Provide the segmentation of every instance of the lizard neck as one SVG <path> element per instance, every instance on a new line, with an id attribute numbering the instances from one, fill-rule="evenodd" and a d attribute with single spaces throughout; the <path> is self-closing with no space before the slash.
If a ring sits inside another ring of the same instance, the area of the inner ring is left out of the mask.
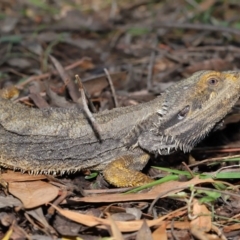
<path id="1" fill-rule="evenodd" d="M 157 112 L 161 106 L 162 97 L 158 97 L 153 100 L 152 101 L 136 105 L 125 107 L 117 108 L 109 111 L 105 111 L 94 115 L 98 124 L 99 124 L 101 128 L 103 133 L 107 133 L 107 135 L 111 135 L 113 136 L 117 134 L 122 135 L 123 132 L 127 134 L 134 128 L 139 125 L 143 125 L 141 123 L 147 118 L 151 115 L 157 113 Z"/>

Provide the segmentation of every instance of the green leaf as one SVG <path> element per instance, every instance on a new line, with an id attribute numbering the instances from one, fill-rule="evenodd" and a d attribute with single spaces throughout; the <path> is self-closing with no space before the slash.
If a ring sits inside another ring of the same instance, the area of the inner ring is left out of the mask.
<path id="1" fill-rule="evenodd" d="M 133 36 L 140 36 L 148 34 L 151 30 L 150 30 L 147 28 L 141 27 L 143 28 L 137 27 L 132 28 L 128 29 L 127 33 L 128 33 Z"/>
<path id="2" fill-rule="evenodd" d="M 90 179 L 96 178 L 98 174 L 98 172 L 93 172 L 89 175 L 85 176 L 85 179 L 89 180 Z"/>
<path id="3" fill-rule="evenodd" d="M 240 22 L 236 22 L 233 26 L 235 28 L 240 29 Z"/>
<path id="4" fill-rule="evenodd" d="M 240 179 L 240 171 L 238 172 L 235 171 L 231 172 L 221 172 L 217 173 L 214 177 L 216 179 Z"/>
<path id="5" fill-rule="evenodd" d="M 203 198 L 199 199 L 199 201 L 201 204 L 204 203 L 210 203 L 215 201 L 216 199 L 209 196 L 205 196 L 207 197 L 201 197 Z"/>
<path id="6" fill-rule="evenodd" d="M 185 171 L 173 169 L 161 167 L 154 167 L 153 165 L 153 168 L 161 170 L 166 172 L 175 174 L 179 175 L 183 175 L 189 177 L 191 177 L 191 174 L 187 171 Z"/>
<path id="7" fill-rule="evenodd" d="M 22 36 L 16 35 L 8 35 L 10 36 L 6 36 L 0 37 L 0 43 L 15 43 L 13 44 L 20 43 L 22 40 Z"/>
<path id="8" fill-rule="evenodd" d="M 125 194 L 134 193 L 142 190 L 148 188 L 152 187 L 156 185 L 171 181 L 176 180 L 178 180 L 179 177 L 176 175 L 168 175 L 160 179 L 144 185 L 133 189 L 131 190 L 126 192 Z"/>
<path id="9" fill-rule="evenodd" d="M 203 193 L 212 198 L 215 199 L 219 198 L 221 195 L 220 193 L 216 192 L 213 190 L 214 191 L 202 190 L 197 190 L 197 193 Z"/>

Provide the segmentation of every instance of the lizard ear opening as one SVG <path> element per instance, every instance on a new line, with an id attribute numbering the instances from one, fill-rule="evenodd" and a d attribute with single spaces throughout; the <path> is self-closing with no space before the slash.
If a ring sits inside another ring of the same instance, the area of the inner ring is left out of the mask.
<path id="1" fill-rule="evenodd" d="M 185 107 L 178 113 L 177 118 L 180 120 L 182 120 L 186 117 L 190 110 L 190 106 L 188 105 Z"/>

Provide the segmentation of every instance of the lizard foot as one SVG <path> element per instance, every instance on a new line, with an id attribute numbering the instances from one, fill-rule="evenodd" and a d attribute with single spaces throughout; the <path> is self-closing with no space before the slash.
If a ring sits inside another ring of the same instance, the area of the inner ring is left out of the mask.
<path id="1" fill-rule="evenodd" d="M 139 171 L 145 166 L 149 159 L 149 155 L 145 153 L 141 155 L 136 157 L 132 155 L 125 155 L 121 157 L 120 157 L 108 164 L 104 171 L 103 172 L 104 178 L 111 184 L 118 187 L 127 187 L 140 186 L 144 184 L 149 183 L 153 181 L 151 178 L 140 172 Z"/>

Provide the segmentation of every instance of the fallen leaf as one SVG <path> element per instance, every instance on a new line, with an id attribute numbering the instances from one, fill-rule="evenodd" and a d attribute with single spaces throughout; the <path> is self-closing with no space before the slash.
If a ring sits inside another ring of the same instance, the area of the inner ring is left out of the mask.
<path id="1" fill-rule="evenodd" d="M 161 194 L 162 194 L 161 198 L 163 198 L 169 195 L 177 193 L 190 186 L 193 186 L 201 183 L 210 183 L 214 182 L 214 180 L 209 178 L 210 179 L 200 179 L 196 177 L 186 182 L 172 181 L 161 184 L 154 187 L 146 194 L 147 193 L 129 194 L 112 194 L 98 195 L 97 199 L 96 196 L 91 196 L 78 198 L 74 198 L 70 199 L 73 200 L 77 202 L 117 202 L 128 201 L 149 200 L 153 200 Z M 170 192 L 169 189 L 173 189 Z"/>
<path id="2" fill-rule="evenodd" d="M 30 86 L 29 89 L 30 93 L 29 96 L 38 108 L 42 109 L 44 108 L 48 108 L 50 107 L 46 100 L 40 95 L 40 91 L 39 93 L 34 85 Z"/>
<path id="3" fill-rule="evenodd" d="M 54 65 L 56 69 L 60 75 L 63 81 L 66 85 L 69 91 L 69 93 L 71 97 L 74 102 L 78 102 L 77 101 L 80 97 L 80 91 L 79 93 L 78 88 L 72 79 L 73 78 L 70 78 L 68 74 L 64 68 L 58 60 L 54 57 L 50 55 L 49 57 Z"/>
<path id="4" fill-rule="evenodd" d="M 44 175 L 36 175 L 24 174 L 20 172 L 16 172 L 9 170 L 7 172 L 3 173 L 0 175 L 0 179 L 4 181 L 9 183 L 10 182 L 18 182 L 33 181 L 46 179 L 48 178 Z"/>
<path id="5" fill-rule="evenodd" d="M 43 181 L 33 181 L 29 182 L 10 182 L 9 185 L 9 192 L 21 200 L 25 208 L 33 208 L 47 203 L 51 201 L 57 197 L 59 192 L 58 188 L 50 184 Z"/>
<path id="6" fill-rule="evenodd" d="M 196 227 L 200 230 L 205 232 L 209 232 L 211 230 L 212 226 L 211 214 L 210 212 L 204 204 L 200 204 L 197 199 L 194 199 L 193 203 L 193 207 L 192 211 L 193 216 L 196 216 L 196 218 L 191 221 L 190 225 L 191 229 L 192 227 Z"/>
<path id="7" fill-rule="evenodd" d="M 108 219 L 104 219 L 93 216 L 80 213 L 69 210 L 62 209 L 59 207 L 52 205 L 60 214 L 69 219 L 78 223 L 85 225 L 89 227 L 93 227 L 97 226 L 102 229 L 106 229 L 110 226 L 110 222 Z M 136 231 L 140 229 L 143 223 L 143 220 L 137 220 L 133 221 L 114 221 L 121 232 L 125 232 Z M 164 220 L 168 218 L 172 217 L 177 213 L 181 212 L 181 215 L 186 213 L 186 209 L 178 209 L 160 218 L 152 220 L 147 220 L 146 222 L 149 227 L 156 226 L 158 226 L 163 223 Z"/>
<path id="8" fill-rule="evenodd" d="M 30 68 L 32 65 L 31 61 L 27 60 L 29 59 L 21 58 L 12 58 L 8 60 L 7 61 L 7 65 L 8 63 L 11 67 L 15 67 L 22 70 L 23 69 Z"/>
<path id="9" fill-rule="evenodd" d="M 9 195 L 7 196 L 0 196 L 0 209 L 2 208 L 16 206 L 21 206 L 22 204 L 18 199 L 13 197 L 14 196 Z"/>
<path id="10" fill-rule="evenodd" d="M 11 239 L 11 236 L 13 232 L 13 230 L 14 229 L 10 228 L 2 239 L 3 240 L 7 240 Z"/>
<path id="11" fill-rule="evenodd" d="M 221 71 L 228 70 L 231 63 L 226 60 L 225 60 L 218 58 L 212 58 L 214 59 L 210 59 L 199 62 L 196 62 L 189 66 L 190 67 L 185 68 L 184 75 L 185 73 L 189 75 L 190 75 L 197 71 L 204 70 L 210 70 Z"/>
<path id="12" fill-rule="evenodd" d="M 237 224 L 234 224 L 226 226 L 223 227 L 223 231 L 226 233 L 238 230 L 240 229 L 240 224 L 239 223 L 235 223 Z"/>
<path id="13" fill-rule="evenodd" d="M 143 223 L 141 227 L 138 231 L 136 236 L 136 240 L 143 240 L 147 239 L 149 240 L 153 240 L 150 228 L 149 227 L 146 222 L 146 220 L 143 220 Z"/>
<path id="14" fill-rule="evenodd" d="M 152 235 L 153 239 L 154 240 L 161 240 L 159 239 L 164 240 L 165 240 L 169 239 L 167 238 L 166 225 L 166 224 L 163 224 L 157 228 L 153 233 Z"/>
<path id="15" fill-rule="evenodd" d="M 209 10 L 216 2 L 216 0 L 204 0 L 206 1 L 202 1 L 199 5 L 199 12 L 203 12 Z"/>
<path id="16" fill-rule="evenodd" d="M 108 219 L 110 223 L 110 231 L 113 238 L 114 239 L 120 240 L 124 240 L 124 239 L 120 231 L 115 222 L 112 218 L 110 214 L 108 214 Z"/>
<path id="17" fill-rule="evenodd" d="M 83 81 L 84 88 L 86 89 L 90 96 L 91 95 L 97 94 L 100 92 L 109 85 L 107 78 L 105 74 L 100 74 L 100 75 L 93 77 L 85 79 Z M 126 72 L 119 72 L 115 73 L 110 73 L 110 76 L 112 80 L 114 87 L 118 89 L 122 89 L 126 84 L 127 74 Z"/>

